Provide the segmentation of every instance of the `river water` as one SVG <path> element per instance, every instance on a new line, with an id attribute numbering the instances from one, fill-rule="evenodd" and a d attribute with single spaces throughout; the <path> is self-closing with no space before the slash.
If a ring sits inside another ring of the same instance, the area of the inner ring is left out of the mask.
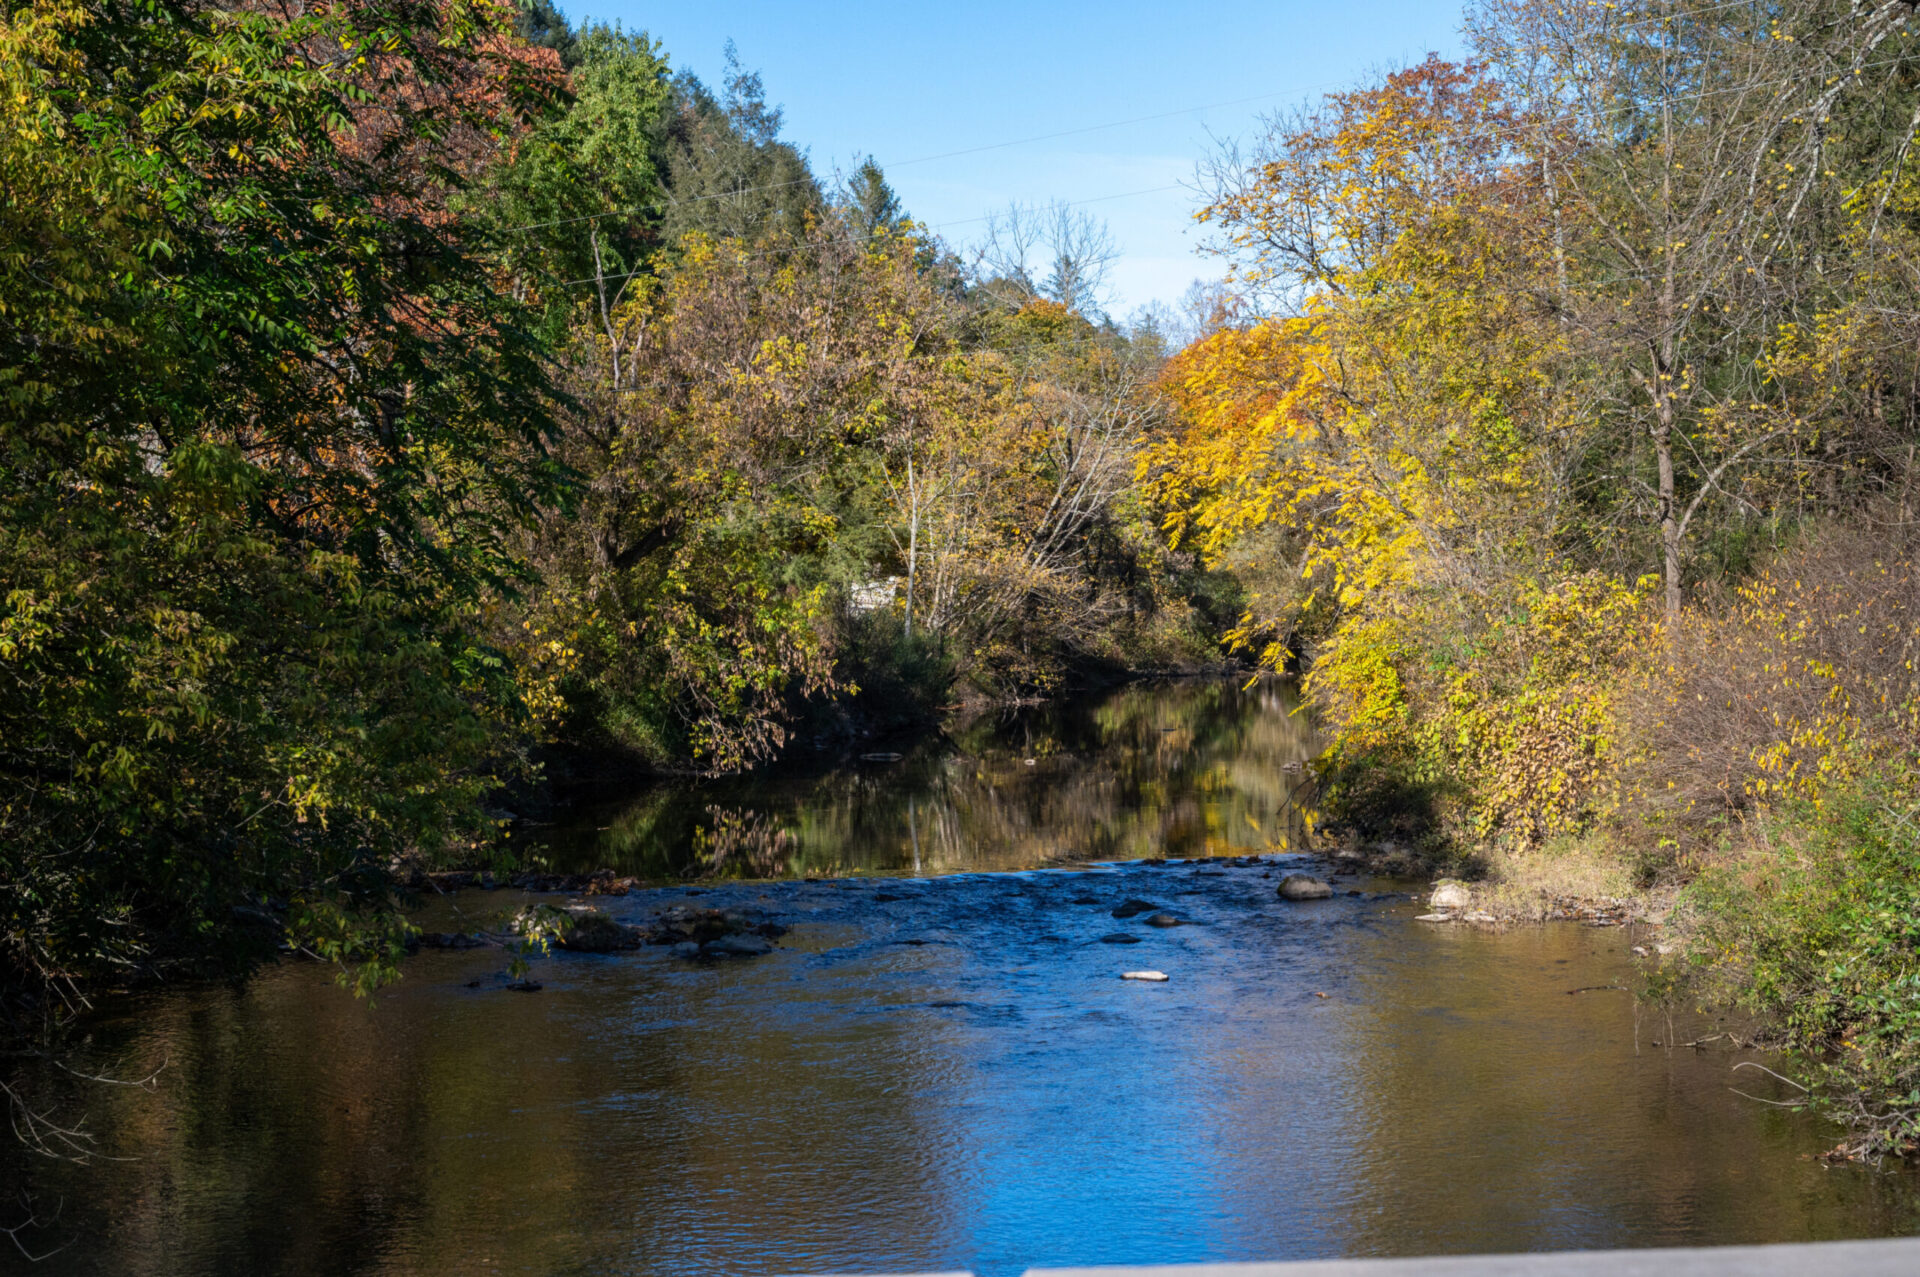
<path id="1" fill-rule="evenodd" d="M 1280 686 L 1180 683 L 1132 688 L 1077 705 L 978 721 L 901 757 L 744 784 L 668 786 L 598 806 L 542 842 L 555 865 L 609 864 L 663 883 L 602 904 L 634 922 L 678 904 L 763 910 L 790 928 L 772 955 L 703 966 L 654 950 L 537 961 L 538 993 L 508 992 L 500 951 L 423 952 L 373 1005 L 351 1000 L 314 965 L 288 963 L 239 985 L 142 994 L 106 1008 L 71 1068 L 135 1076 L 164 1064 L 152 1088 L 103 1087 L 48 1070 L 19 1078 L 87 1119 L 106 1159 L 81 1168 L 5 1154 L 7 1226 L 33 1211 L 45 1222 L 20 1240 L 56 1255 L 23 1271 L 131 1274 L 769 1274 L 965 1269 L 1000 1277 L 1040 1264 L 1144 1263 L 1783 1241 L 1920 1232 L 1920 1187 L 1911 1173 L 1828 1166 L 1814 1158 L 1838 1133 L 1815 1118 L 1758 1102 L 1782 1091 L 1730 1049 L 1668 1049 L 1713 1031 L 1711 1020 L 1635 1009 L 1634 970 L 1627 930 L 1559 924 L 1499 933 L 1419 924 L 1409 884 L 1345 879 L 1333 901 L 1283 904 L 1273 884 L 1298 858 L 1299 770 L 1313 743 Z M 519 900 L 474 890 L 435 907 L 430 926 L 469 925 Z M 1129 896 L 1149 900 L 1190 925 L 1159 929 L 1110 915 Z M 1134 968 L 1165 971 L 1166 984 L 1121 981 Z"/>

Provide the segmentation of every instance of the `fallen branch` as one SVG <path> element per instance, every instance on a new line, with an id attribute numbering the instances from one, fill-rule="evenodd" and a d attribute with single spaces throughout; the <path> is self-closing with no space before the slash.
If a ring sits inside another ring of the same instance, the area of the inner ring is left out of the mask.
<path id="1" fill-rule="evenodd" d="M 70 1246 L 77 1240 L 77 1234 L 53 1249 L 37 1255 L 29 1250 L 18 1234 L 28 1229 L 48 1227 L 58 1217 L 59 1211 L 55 1210 L 53 1217 L 44 1221 L 39 1219 L 28 1197 L 22 1193 L 21 1202 L 27 1213 L 26 1219 L 17 1225 L 0 1227 L 0 1233 L 4 1233 L 29 1263 L 37 1263 L 49 1258 Z"/>
<path id="2" fill-rule="evenodd" d="M 1808 1092 L 1809 1088 L 1756 1062 L 1750 1061 L 1745 1061 L 1733 1066 L 1735 1071 L 1741 1068 L 1750 1067 L 1756 1068 L 1797 1089 L 1804 1093 Z"/>

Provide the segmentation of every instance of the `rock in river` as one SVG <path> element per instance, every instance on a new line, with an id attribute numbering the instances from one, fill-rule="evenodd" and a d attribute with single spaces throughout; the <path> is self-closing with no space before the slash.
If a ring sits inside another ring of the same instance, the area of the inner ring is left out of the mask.
<path id="1" fill-rule="evenodd" d="M 1116 932 L 1105 935 L 1100 938 L 1102 943 L 1113 944 L 1134 944 L 1140 942 L 1140 937 L 1129 933 L 1121 932 Z"/>
<path id="2" fill-rule="evenodd" d="M 1463 909 L 1471 905 L 1471 891 L 1461 882 L 1449 880 L 1442 880 L 1437 883 L 1429 899 L 1429 905 L 1435 909 Z"/>
<path id="3" fill-rule="evenodd" d="M 1168 928 L 1186 925 L 1184 920 L 1168 913 L 1154 913 L 1145 920 L 1147 925 L 1159 928 Z"/>
<path id="4" fill-rule="evenodd" d="M 1166 982 L 1170 979 L 1165 973 L 1151 970 L 1129 971 L 1121 973 L 1121 979 L 1151 982 Z"/>
<path id="5" fill-rule="evenodd" d="M 1333 890 L 1329 884 L 1305 874 L 1294 873 L 1285 875 L 1278 884 L 1277 893 L 1283 899 L 1293 901 L 1325 899 L 1333 896 Z"/>
<path id="6" fill-rule="evenodd" d="M 1111 911 L 1111 916 L 1120 919 L 1127 919 L 1142 913 L 1152 912 L 1161 908 L 1156 904 L 1135 898 L 1130 898 Z"/>
<path id="7" fill-rule="evenodd" d="M 711 941 L 702 947 L 703 953 L 725 957 L 741 957 L 760 956 L 770 953 L 774 947 L 766 939 L 748 934 L 735 934 Z"/>
<path id="8" fill-rule="evenodd" d="M 604 953 L 638 948 L 645 942 L 645 933 L 638 928 L 622 924 L 600 911 L 583 911 L 573 916 L 564 935 L 558 942 L 560 947 L 573 952 Z"/>

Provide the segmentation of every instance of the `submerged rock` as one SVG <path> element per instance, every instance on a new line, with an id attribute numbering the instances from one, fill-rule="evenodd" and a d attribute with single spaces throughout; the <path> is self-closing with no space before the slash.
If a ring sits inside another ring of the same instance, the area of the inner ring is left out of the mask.
<path id="1" fill-rule="evenodd" d="M 1153 914 L 1145 920 L 1147 925 L 1159 928 L 1169 928 L 1187 925 L 1184 920 L 1173 915 L 1164 912 Z"/>
<path id="2" fill-rule="evenodd" d="M 1142 913 L 1149 913 L 1157 910 L 1161 907 L 1153 903 L 1135 898 L 1130 898 L 1111 911 L 1111 916 L 1117 919 L 1128 919 Z"/>
<path id="3" fill-rule="evenodd" d="M 702 946 L 702 953 L 724 957 L 743 957 L 760 956 L 772 952 L 774 946 L 764 938 L 748 934 L 737 934 L 714 940 Z"/>
<path id="4" fill-rule="evenodd" d="M 1140 942 L 1140 937 L 1129 933 L 1121 932 L 1115 932 L 1100 937 L 1100 942 L 1110 944 L 1134 944 Z"/>
<path id="5" fill-rule="evenodd" d="M 432 949 L 457 950 L 490 947 L 495 944 L 479 935 L 464 933 L 423 933 L 417 938 L 421 947 Z"/>
<path id="6" fill-rule="evenodd" d="M 1291 873 L 1283 877 L 1278 884 L 1277 893 L 1283 899 L 1291 901 L 1313 900 L 1331 898 L 1334 889 L 1327 883 L 1305 874 Z"/>
<path id="7" fill-rule="evenodd" d="M 786 933 L 787 928 L 766 918 L 762 911 L 747 909 L 725 910 L 677 906 L 665 911 L 644 934 L 648 943 L 674 943 L 690 939 L 697 943 L 708 943 L 731 935 L 750 934 L 773 940 Z"/>

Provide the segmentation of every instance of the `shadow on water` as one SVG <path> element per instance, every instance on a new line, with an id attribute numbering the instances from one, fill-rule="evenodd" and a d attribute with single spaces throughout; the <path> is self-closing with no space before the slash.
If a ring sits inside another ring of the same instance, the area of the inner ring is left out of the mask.
<path id="1" fill-rule="evenodd" d="M 1286 682 L 1263 678 L 1253 683 L 1201 679 L 1127 687 L 1101 697 L 980 714 L 891 754 L 856 759 L 827 770 L 794 770 L 732 778 L 655 782 L 615 801 L 595 803 L 561 825 L 528 831 L 532 854 L 562 873 L 605 868 L 651 880 L 1006 870 L 1085 860 L 1228 854 L 1287 847 L 1297 836 L 1306 775 L 1299 765 L 1315 751 L 1309 726 Z"/>
<path id="2" fill-rule="evenodd" d="M 144 994 L 107 1008 L 70 1066 L 82 1072 L 165 1070 L 155 1092 L 86 1087 L 48 1064 L 22 1071 L 36 1092 L 88 1110 L 109 1160 L 79 1169 L 0 1151 L 1 1210 L 52 1217 L 24 1240 L 62 1252 L 27 1272 L 101 1274 L 744 1274 L 972 1270 L 1009 1277 L 1031 1264 L 1153 1263 L 1776 1241 L 1908 1233 L 1920 1227 L 1915 1176 L 1820 1164 L 1833 1129 L 1732 1093 L 1733 1051 L 1667 1051 L 1624 992 L 1567 990 L 1633 983 L 1629 933 L 1563 924 L 1500 934 L 1422 925 L 1402 883 L 1344 881 L 1334 900 L 1287 905 L 1273 891 L 1297 855 L 1150 863 L 1142 852 L 1266 850 L 1303 739 L 1283 700 L 1180 684 L 1132 690 L 1084 708 L 982 725 L 896 771 L 846 770 L 730 802 L 788 835 L 782 879 L 746 880 L 731 852 L 711 878 L 597 901 L 630 923 L 685 904 L 762 910 L 791 928 L 769 956 L 701 965 L 657 948 L 603 956 L 558 953 L 535 964 L 539 994 L 504 991 L 498 951 L 423 952 L 374 1007 L 345 997 L 316 965 L 287 963 L 239 986 Z M 693 863 L 655 825 L 623 868 Z M 1112 910 L 1137 896 L 1184 924 L 1165 928 Z M 466 893 L 442 910 L 510 906 L 504 893 Z M 866 873 L 807 882 L 791 876 L 833 864 Z M 1165 985 L 1118 980 L 1138 967 L 1167 973 Z"/>

